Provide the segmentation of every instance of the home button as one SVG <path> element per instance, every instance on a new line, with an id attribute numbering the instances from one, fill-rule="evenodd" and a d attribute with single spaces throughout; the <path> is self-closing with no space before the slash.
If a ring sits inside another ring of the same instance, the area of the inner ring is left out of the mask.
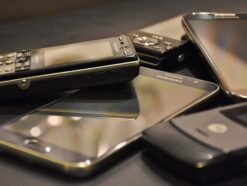
<path id="1" fill-rule="evenodd" d="M 50 152 L 51 148 L 51 147 L 48 146 L 41 142 L 37 139 L 33 138 L 27 138 L 29 139 L 25 139 L 23 143 L 25 146 L 31 149 L 42 153 L 46 152 Z"/>

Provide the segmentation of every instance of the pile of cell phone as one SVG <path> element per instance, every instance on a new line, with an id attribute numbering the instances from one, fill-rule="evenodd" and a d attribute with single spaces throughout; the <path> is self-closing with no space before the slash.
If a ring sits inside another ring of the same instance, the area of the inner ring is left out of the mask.
<path id="1" fill-rule="evenodd" d="M 71 175 L 80 176 L 87 176 L 113 160 L 112 156 L 124 151 L 131 144 L 140 140 L 143 131 L 143 137 L 149 144 L 147 151 L 158 159 L 174 168 L 178 168 L 181 172 L 195 175 L 200 180 L 207 180 L 216 176 L 228 174 L 233 170 L 243 170 L 245 158 L 247 136 L 245 128 L 247 124 L 247 107 L 246 103 L 175 118 L 184 113 L 212 100 L 219 91 L 219 86 L 215 83 L 167 72 L 191 60 L 192 42 L 198 47 L 198 53 L 204 57 L 208 63 L 208 71 L 214 75 L 215 79 L 230 100 L 244 101 L 247 97 L 247 58 L 246 53 L 243 49 L 247 42 L 244 36 L 245 23 L 247 16 L 243 14 L 195 13 L 183 17 L 183 25 L 192 41 L 180 41 L 156 34 L 139 31 L 130 32 L 129 34 L 111 38 L 66 45 L 38 49 L 26 50 L 0 55 L 0 80 L 1 94 L 15 97 L 29 95 L 70 90 L 77 90 L 76 92 L 23 116 L 13 119 L 0 127 L 0 148 L 14 155 L 33 162 L 50 166 Z"/>

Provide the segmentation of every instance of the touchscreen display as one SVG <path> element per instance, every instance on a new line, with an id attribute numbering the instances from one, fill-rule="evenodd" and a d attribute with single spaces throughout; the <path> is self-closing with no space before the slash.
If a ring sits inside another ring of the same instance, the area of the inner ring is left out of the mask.
<path id="1" fill-rule="evenodd" d="M 247 82 L 246 84 L 247 76 L 247 39 L 246 35 L 247 25 L 247 20 L 223 20 L 191 20 L 189 21 L 193 29 L 201 42 L 210 56 L 211 59 L 224 80 L 229 84 L 232 89 L 247 89 Z"/>
<path id="2" fill-rule="evenodd" d="M 99 59 L 113 56 L 113 52 L 109 41 L 103 40 L 96 40 L 98 41 L 94 41 L 79 43 L 66 45 L 53 47 L 45 48 L 41 50 L 44 50 L 44 60 L 45 66 L 56 65 L 62 64 L 70 62 L 75 62 L 87 60 L 95 60 Z"/>
<path id="3" fill-rule="evenodd" d="M 129 86 L 119 87 L 119 91 L 113 91 L 110 97 L 108 89 L 104 96 L 104 88 L 99 88 L 99 97 L 92 93 L 91 96 L 81 100 L 81 106 L 84 100 L 85 105 L 80 112 L 80 116 L 75 110 L 75 108 L 79 109 L 68 104 L 67 110 L 73 109 L 76 114 L 70 113 L 62 116 L 56 113 L 56 104 L 51 106 L 54 112 L 48 107 L 48 110 L 37 112 L 24 117 L 19 120 L 4 126 L 5 129 L 27 136 L 37 138 L 46 143 L 55 145 L 64 149 L 78 153 L 89 159 L 93 159 L 99 157 L 122 142 L 138 134 L 148 127 L 176 112 L 198 99 L 208 95 L 208 91 L 201 88 L 197 88 L 187 85 L 175 82 L 171 82 L 164 79 L 158 79 L 142 75 L 139 75 L 133 82 L 132 86 L 134 93 L 129 94 L 132 96 L 117 95 L 126 91 L 122 91 Z M 97 99 L 97 106 L 102 108 L 94 112 L 90 106 L 90 102 L 95 103 Z M 61 104 L 57 103 L 57 108 L 61 108 Z M 127 108 L 129 108 L 130 113 L 126 113 Z M 114 117 L 111 116 L 114 111 Z M 115 97 L 118 97 L 117 102 Z M 121 103 L 124 106 L 121 108 Z"/>

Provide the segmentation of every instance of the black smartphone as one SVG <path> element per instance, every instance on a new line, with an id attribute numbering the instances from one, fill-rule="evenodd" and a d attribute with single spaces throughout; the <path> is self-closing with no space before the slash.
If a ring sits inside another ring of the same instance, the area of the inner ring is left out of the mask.
<path id="1" fill-rule="evenodd" d="M 219 83 L 224 92 L 228 95 L 236 100 L 247 100 L 247 51 L 246 53 L 247 41 L 246 33 L 247 25 L 247 14 L 227 13 L 212 13 L 199 12 L 183 16 L 182 23 L 186 32 L 192 40 L 198 47 L 208 63 L 207 67 L 208 66 L 213 75 Z"/>
<path id="2" fill-rule="evenodd" d="M 206 182 L 220 180 L 238 175 L 243 171 L 246 171 L 247 136 L 247 132 L 246 128 L 247 124 L 247 102 L 214 109 L 189 115 L 178 117 L 166 122 L 162 122 L 150 128 L 144 132 L 144 139 L 150 144 L 149 153 L 165 165 L 184 176 L 198 182 Z"/>
<path id="3" fill-rule="evenodd" d="M 4 124 L 0 128 L 0 147 L 5 151 L 42 165 L 47 165 L 74 176 L 86 176 L 100 169 L 115 159 L 111 156 L 119 157 L 118 153 L 123 152 L 127 147 L 140 139 L 143 130 L 162 120 L 167 120 L 197 106 L 201 103 L 207 101 L 216 94 L 219 88 L 216 84 L 192 78 L 156 70 L 141 67 L 139 76 L 133 80 L 132 84 L 127 85 L 102 88 L 102 87 L 84 90 L 85 92 L 77 92 L 73 97 L 67 97 L 59 102 Z"/>
<path id="4" fill-rule="evenodd" d="M 124 35 L 120 35 L 122 36 L 84 42 L 38 49 L 25 50 L 17 52 L 13 52 L 2 54 L 0 56 L 0 81 L 1 93 L 10 94 L 19 90 L 20 93 L 27 92 L 39 92 L 43 90 L 48 91 L 54 90 L 58 91 L 72 89 L 77 89 L 85 86 L 109 84 L 114 83 L 129 81 L 138 75 L 139 67 L 139 59 L 131 42 L 128 36 Z"/>

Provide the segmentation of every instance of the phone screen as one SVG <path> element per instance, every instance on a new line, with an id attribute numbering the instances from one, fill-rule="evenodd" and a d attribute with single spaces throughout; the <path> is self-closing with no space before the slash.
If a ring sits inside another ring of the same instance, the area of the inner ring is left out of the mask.
<path id="1" fill-rule="evenodd" d="M 195 33 L 198 38 L 206 50 L 214 65 L 221 76 L 231 89 L 247 89 L 247 82 L 246 84 L 247 76 L 247 51 L 246 53 L 247 41 L 246 33 L 247 27 L 247 20 L 232 20 L 228 19 L 212 20 L 196 20 L 188 20 Z"/>
<path id="2" fill-rule="evenodd" d="M 75 95 L 75 99 L 69 97 L 40 111 L 23 117 L 19 120 L 8 124 L 3 127 L 6 130 L 26 136 L 38 139 L 47 144 L 51 144 L 64 149 L 77 153 L 90 160 L 100 157 L 123 142 L 132 138 L 157 122 L 179 111 L 199 99 L 204 98 L 211 93 L 207 86 L 208 85 L 197 87 L 198 81 L 194 80 L 189 84 L 178 82 L 172 82 L 165 79 L 160 79 L 144 75 L 140 75 L 133 80 L 133 84 L 128 86 L 118 86 L 114 88 L 112 92 L 108 88 L 88 89 L 86 94 L 82 92 Z M 74 101 L 75 104 L 71 104 L 70 100 Z"/>
<path id="3" fill-rule="evenodd" d="M 84 42 L 80 43 L 51 47 L 42 49 L 44 52 L 44 60 L 45 66 L 56 65 L 62 64 L 70 62 L 75 62 L 87 60 L 95 60 L 103 58 L 105 58 L 113 56 L 113 52 L 111 46 L 110 41 L 104 40 L 98 40 L 96 41 Z"/>

